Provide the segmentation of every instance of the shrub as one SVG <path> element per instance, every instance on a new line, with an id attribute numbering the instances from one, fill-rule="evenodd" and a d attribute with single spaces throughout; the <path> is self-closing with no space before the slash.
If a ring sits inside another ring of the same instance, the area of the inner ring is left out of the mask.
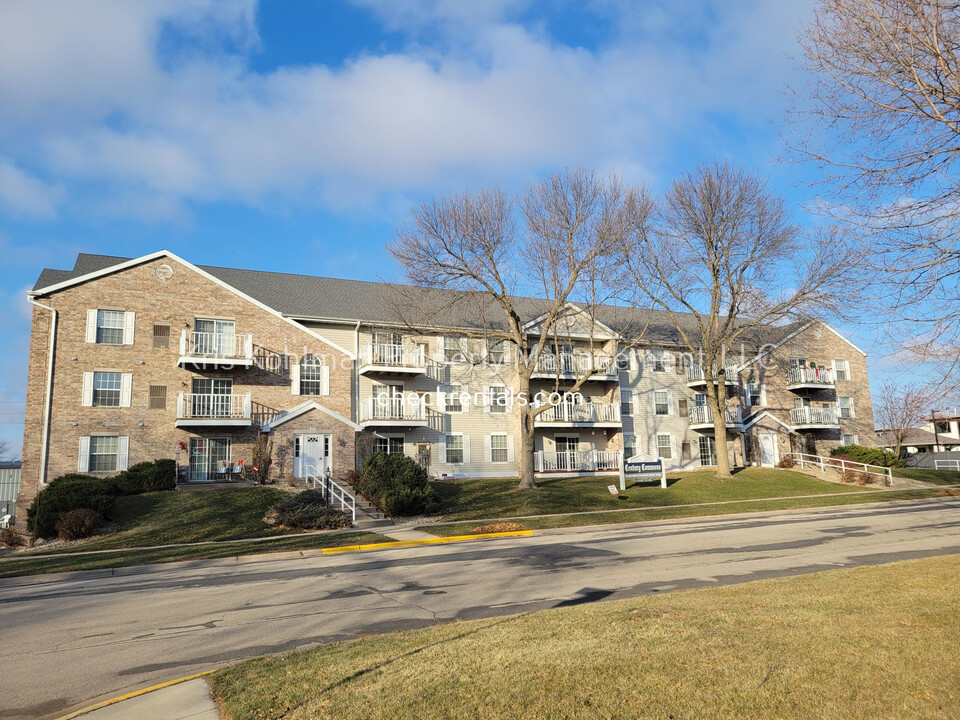
<path id="1" fill-rule="evenodd" d="M 328 507 L 321 492 L 314 490 L 308 490 L 284 499 L 277 504 L 268 515 L 272 517 L 277 524 L 286 527 L 302 529 L 337 529 L 351 526 L 351 517 L 345 513 Z"/>
<path id="2" fill-rule="evenodd" d="M 26 543 L 25 538 L 12 528 L 4 528 L 0 530 L 0 546 L 10 548 L 23 547 Z"/>
<path id="3" fill-rule="evenodd" d="M 165 459 L 140 463 L 111 477 L 105 478 L 78 473 L 72 473 L 60 476 L 52 481 L 36 495 L 27 511 L 27 529 L 39 537 L 48 538 L 57 535 L 56 523 L 61 514 L 74 509 L 84 508 L 96 511 L 102 516 L 108 516 L 116 496 L 163 490 L 175 489 L 175 461 Z"/>
<path id="4" fill-rule="evenodd" d="M 904 461 L 898 458 L 892 453 L 886 451 L 880 448 L 870 448 L 858 445 L 848 445 L 846 446 L 839 446 L 832 451 L 831 455 L 835 457 L 840 457 L 854 462 L 885 467 L 898 467 L 902 466 Z"/>
<path id="5" fill-rule="evenodd" d="M 777 468 L 787 469 L 794 468 L 796 464 L 792 456 L 786 456 L 777 463 Z"/>
<path id="6" fill-rule="evenodd" d="M 364 461 L 355 488 L 377 506 L 380 511 L 392 516 L 402 516 L 423 514 L 431 503 L 435 503 L 436 497 L 435 490 L 427 484 L 429 479 L 425 469 L 412 459 L 402 454 L 377 453 Z"/>
<path id="7" fill-rule="evenodd" d="M 55 526 L 58 537 L 62 540 L 76 540 L 86 538 L 95 534 L 102 528 L 104 523 L 103 516 L 97 511 L 87 508 L 78 508 L 61 513 Z"/>

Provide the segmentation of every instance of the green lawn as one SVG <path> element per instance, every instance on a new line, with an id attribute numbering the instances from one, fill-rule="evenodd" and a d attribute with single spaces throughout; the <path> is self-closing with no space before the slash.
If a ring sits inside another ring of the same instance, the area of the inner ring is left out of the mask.
<path id="1" fill-rule="evenodd" d="M 159 548 L 148 550 L 132 549 L 114 553 L 91 555 L 76 555 L 65 557 L 48 557 L 43 554 L 20 554 L 0 559 L 0 578 L 58 572 L 104 569 L 180 561 L 232 557 L 285 551 L 306 550 L 347 545 L 384 542 L 393 542 L 390 538 L 369 532 L 358 531 L 346 533 L 294 535 L 252 543 L 234 542 L 213 545 Z"/>
<path id="2" fill-rule="evenodd" d="M 0 558 L 0 577 L 78 570 L 87 570 L 186 560 L 226 557 L 289 550 L 302 550 L 361 543 L 390 542 L 389 538 L 373 533 L 363 532 L 304 535 L 295 531 L 284 532 L 262 522 L 265 512 L 287 494 L 274 488 L 257 487 L 202 491 L 161 492 L 121 497 L 116 500 L 113 511 L 118 532 L 66 546 L 43 548 Z M 218 541 L 233 541 L 280 535 L 285 537 L 253 543 L 233 542 L 217 545 L 144 549 L 151 546 Z M 45 557 L 49 555 L 125 548 L 126 552 L 70 557 Z"/>
<path id="3" fill-rule="evenodd" d="M 960 484 L 960 472 L 954 471 L 916 468 L 892 468 L 892 474 L 896 477 L 901 477 L 923 481 L 935 484 L 949 485 L 950 484 Z"/>
<path id="4" fill-rule="evenodd" d="M 800 472 L 759 468 L 749 468 L 736 473 L 732 479 L 719 480 L 714 471 L 695 471 L 668 475 L 669 487 L 663 490 L 657 482 L 629 487 L 619 498 L 610 494 L 606 485 L 619 483 L 617 478 L 571 478 L 539 480 L 537 491 L 517 490 L 517 479 L 470 479 L 432 482 L 442 498 L 442 518 L 449 521 L 628 508 L 644 508 L 681 504 L 856 491 L 861 488 L 822 481 Z"/>
<path id="5" fill-rule="evenodd" d="M 211 675 L 212 687 L 227 720 L 268 719 L 360 718 L 398 720 L 408 718 L 658 718 L 960 718 L 960 649 L 960 555 L 905 562 L 571 607 L 500 618 L 447 624 L 415 631 L 375 636 L 244 662 Z"/>
<path id="6" fill-rule="evenodd" d="M 49 552 L 78 552 L 92 550 L 138 547 L 182 543 L 230 540 L 277 535 L 283 532 L 264 523 L 262 519 L 267 510 L 288 494 L 280 490 L 267 487 L 256 487 L 201 491 L 171 491 L 119 497 L 115 502 L 112 513 L 118 532 L 59 548 L 51 548 Z"/>

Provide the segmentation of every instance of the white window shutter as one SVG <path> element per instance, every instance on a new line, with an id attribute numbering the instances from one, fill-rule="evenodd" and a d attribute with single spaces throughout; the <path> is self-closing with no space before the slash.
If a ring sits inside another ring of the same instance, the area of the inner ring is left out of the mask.
<path id="1" fill-rule="evenodd" d="M 767 401 L 766 397 L 765 386 L 761 384 L 760 387 L 760 402 L 761 406 L 767 406 Z"/>
<path id="2" fill-rule="evenodd" d="M 291 389 L 291 395 L 300 395 L 300 368 L 299 364 L 294 364 L 290 366 Z"/>
<path id="3" fill-rule="evenodd" d="M 437 336 L 437 345 L 436 349 L 435 358 L 438 362 L 443 362 L 444 358 L 445 336 Z"/>
<path id="4" fill-rule="evenodd" d="M 515 457 L 514 444 L 514 435 L 506 435 L 507 451 L 507 462 L 514 462 Z"/>
<path id="5" fill-rule="evenodd" d="M 324 365 L 321 369 L 321 395 L 326 396 L 330 395 L 330 368 Z"/>
<path id="6" fill-rule="evenodd" d="M 849 414 L 851 419 L 855 418 L 854 399 L 853 397 L 850 397 L 848 401 L 849 405 Z"/>
<path id="7" fill-rule="evenodd" d="M 129 438 L 121 436 L 122 437 L 118 437 L 118 446 L 117 469 L 119 471 L 127 470 L 128 465 L 129 445 Z"/>
<path id="8" fill-rule="evenodd" d="M 85 342 L 90 343 L 96 343 L 97 329 L 97 319 L 98 311 L 95 309 L 88 309 L 87 312 Z"/>
<path id="9" fill-rule="evenodd" d="M 183 392 L 178 392 L 176 412 L 177 412 L 176 418 L 184 418 L 184 405 L 185 397 Z"/>
<path id="10" fill-rule="evenodd" d="M 486 464 L 492 463 L 492 441 L 490 435 L 484 435 L 484 460 Z"/>
<path id="11" fill-rule="evenodd" d="M 675 412 L 672 393 L 669 391 L 666 392 L 667 401 L 668 415 L 674 415 Z"/>
<path id="12" fill-rule="evenodd" d="M 125 312 L 124 317 L 124 322 L 123 345 L 134 345 L 135 323 L 135 312 Z"/>
<path id="13" fill-rule="evenodd" d="M 463 461 L 465 465 L 471 462 L 470 455 L 470 437 L 466 435 L 462 435 L 463 445 Z"/>
<path id="14" fill-rule="evenodd" d="M 92 407 L 93 401 L 94 372 L 83 372 L 82 391 L 82 407 Z"/>
<path id="15" fill-rule="evenodd" d="M 446 463 L 446 446 L 445 437 L 436 443 L 437 453 L 437 462 L 444 464 Z"/>
<path id="16" fill-rule="evenodd" d="M 90 438 L 85 436 L 80 438 L 79 442 L 78 459 L 78 472 L 85 473 L 89 471 L 89 452 Z"/>
<path id="17" fill-rule="evenodd" d="M 132 383 L 132 374 L 124 373 L 121 376 L 120 407 L 131 407 Z"/>

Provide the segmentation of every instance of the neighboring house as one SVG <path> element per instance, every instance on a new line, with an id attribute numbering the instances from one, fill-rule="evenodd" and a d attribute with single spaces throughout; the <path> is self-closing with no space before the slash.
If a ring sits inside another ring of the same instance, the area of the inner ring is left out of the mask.
<path id="1" fill-rule="evenodd" d="M 960 451 L 960 407 L 933 411 L 931 420 L 920 427 L 935 438 L 930 450 L 934 452 Z"/>
<path id="2" fill-rule="evenodd" d="M 901 453 L 911 454 L 933 452 L 937 444 L 937 437 L 931 432 L 916 428 L 910 428 L 906 432 L 901 443 Z M 896 439 L 894 433 L 888 430 L 877 430 L 877 444 L 888 452 L 893 452 L 896 447 Z"/>
<path id="3" fill-rule="evenodd" d="M 19 491 L 21 468 L 21 463 L 18 459 L 14 461 L 0 461 L 0 518 L 10 515 L 14 520 L 16 517 L 16 503 Z"/>
<path id="4" fill-rule="evenodd" d="M 375 283 L 194 265 L 164 250 L 137 259 L 80 254 L 72 271 L 44 269 L 29 297 L 34 304 L 20 501 L 28 503 L 42 483 L 67 472 L 112 473 L 140 461 L 177 456 L 192 483 L 218 479 L 241 459 L 252 466 L 254 443 L 265 434 L 274 444 L 273 476 L 279 474 L 278 448 L 288 447 L 287 479 L 329 471 L 339 477 L 356 466 L 358 449 L 405 453 L 428 466 L 432 476 L 516 476 L 520 415 L 515 405 L 463 398 L 509 398 L 516 377 L 515 352 L 483 336 L 498 327 L 496 308 L 487 313 L 456 302 L 462 295 Z M 620 451 L 663 458 L 672 469 L 715 465 L 717 451 L 727 451 L 734 463 L 774 464 L 791 450 L 823 454 L 841 443 L 873 444 L 873 419 L 864 353 L 820 321 L 769 329 L 732 362 L 727 448 L 716 448 L 703 392 L 712 375 L 678 351 L 677 336 L 665 314 L 602 306 L 593 317 L 571 304 L 561 337 L 551 338 L 551 352 L 541 357 L 532 391 L 564 389 L 584 366 L 602 368 L 580 389 L 581 401 L 562 404 L 536 419 L 536 470 L 541 474 L 616 472 Z M 398 304 L 413 297 L 424 309 L 439 298 L 442 302 L 411 332 L 398 315 Z M 529 298 L 520 301 L 526 332 L 537 338 L 544 302 Z M 621 355 L 637 327 L 645 327 L 641 343 Z"/>

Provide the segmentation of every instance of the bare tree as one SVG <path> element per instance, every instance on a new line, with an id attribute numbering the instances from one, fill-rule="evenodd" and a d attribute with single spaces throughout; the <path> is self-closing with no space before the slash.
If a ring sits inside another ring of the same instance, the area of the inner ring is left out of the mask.
<path id="1" fill-rule="evenodd" d="M 782 198 L 771 193 L 757 175 L 723 164 L 703 165 L 674 181 L 659 205 L 643 191 L 630 194 L 632 232 L 622 248 L 620 265 L 625 273 L 624 286 L 635 290 L 640 297 L 667 312 L 687 352 L 700 358 L 706 380 L 706 392 L 713 417 L 719 477 L 730 477 L 729 460 L 726 451 L 727 365 L 738 364 L 737 344 L 754 343 L 765 326 L 799 320 L 827 310 L 837 312 L 853 287 L 854 253 L 838 233 L 805 232 L 789 221 Z"/>
<path id="2" fill-rule="evenodd" d="M 4 440 L 0 440 L 0 461 L 4 460 L 9 452 L 10 448 L 9 442 Z"/>
<path id="3" fill-rule="evenodd" d="M 572 302 L 592 323 L 603 300 L 608 299 L 610 264 L 628 229 L 626 194 L 618 179 L 575 169 L 534 183 L 515 200 L 502 191 L 484 191 L 425 202 L 414 209 L 410 223 L 399 231 L 389 250 L 412 285 L 438 292 L 409 292 L 401 303 L 408 328 L 436 327 L 437 316 L 449 317 L 455 304 L 459 317 L 468 316 L 476 329 L 471 334 L 488 342 L 504 342 L 516 360 L 516 395 L 531 398 L 531 379 L 544 355 L 552 354 L 569 330 Z M 534 476 L 535 417 L 551 408 L 550 403 L 537 407 L 528 402 L 520 404 L 520 488 L 536 488 Z M 565 390 L 575 394 L 592 375 L 606 370 L 591 351 L 589 366 L 578 367 L 576 378 Z M 642 336 L 642 329 L 629 333 L 633 344 Z"/>
<path id="4" fill-rule="evenodd" d="M 899 457 L 906 438 L 910 430 L 918 427 L 926 420 L 932 403 L 938 399 L 938 395 L 928 387 L 918 383 L 898 384 L 890 379 L 882 382 L 873 401 L 873 408 L 875 424 L 884 436 L 884 441 L 893 446 L 894 456 Z"/>
<path id="5" fill-rule="evenodd" d="M 957 181 L 957 163 L 960 158 L 960 3 L 944 0 L 821 0 L 809 25 L 800 36 L 812 80 L 812 106 L 800 109 L 797 115 L 813 122 L 795 146 L 827 171 L 826 181 L 839 190 L 838 202 L 827 209 L 854 224 L 871 245 L 879 278 L 876 295 L 902 319 L 920 324 L 919 339 L 911 345 L 921 358 L 945 359 L 955 365 L 960 357 L 960 187 Z"/>

